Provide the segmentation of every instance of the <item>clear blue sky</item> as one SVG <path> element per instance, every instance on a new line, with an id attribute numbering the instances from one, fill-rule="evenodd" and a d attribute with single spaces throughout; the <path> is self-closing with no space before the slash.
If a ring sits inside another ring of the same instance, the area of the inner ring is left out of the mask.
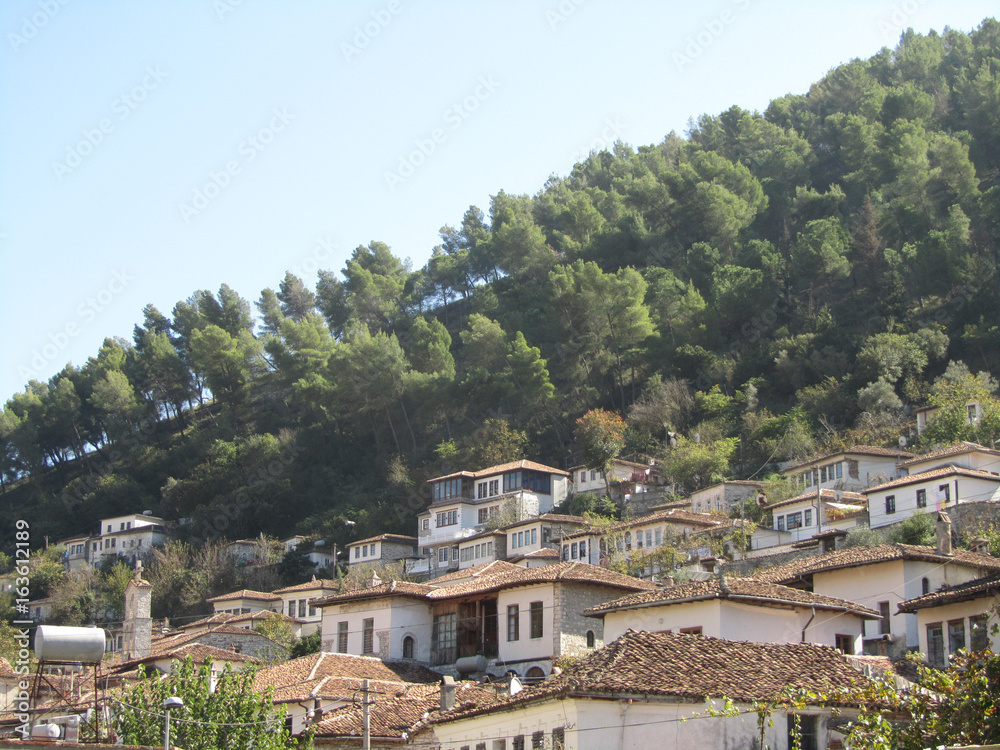
<path id="1" fill-rule="evenodd" d="M 353 247 L 379 239 L 418 267 L 425 263 L 444 224 L 457 224 L 470 204 L 486 209 L 497 191 L 535 194 L 551 174 L 565 175 L 580 157 L 619 138 L 634 146 L 656 143 L 702 113 L 716 114 L 734 104 L 753 110 L 786 93 L 800 93 L 837 64 L 894 46 L 903 28 L 970 30 L 996 11 L 995 2 L 909 0 L 808 3 L 785 0 L 722 0 L 704 2 L 582 0 L 380 1 L 177 0 L 154 2 L 98 0 L 4 0 L 0 7 L 0 265 L 2 270 L 0 400 L 23 388 L 29 377 L 47 379 L 68 362 L 81 366 L 107 336 L 129 337 L 145 303 L 153 303 L 165 314 L 196 290 L 228 284 L 252 302 L 291 269 L 313 287 L 318 267 L 339 271 Z"/>

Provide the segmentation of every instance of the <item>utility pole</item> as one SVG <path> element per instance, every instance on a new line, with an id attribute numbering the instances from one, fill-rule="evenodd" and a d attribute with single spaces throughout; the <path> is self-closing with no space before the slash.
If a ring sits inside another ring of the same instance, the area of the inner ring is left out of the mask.
<path id="1" fill-rule="evenodd" d="M 369 689 L 370 684 L 368 679 L 364 679 L 362 688 L 363 698 L 362 702 L 363 708 L 363 738 L 362 750 L 370 750 L 371 734 L 370 730 Z"/>

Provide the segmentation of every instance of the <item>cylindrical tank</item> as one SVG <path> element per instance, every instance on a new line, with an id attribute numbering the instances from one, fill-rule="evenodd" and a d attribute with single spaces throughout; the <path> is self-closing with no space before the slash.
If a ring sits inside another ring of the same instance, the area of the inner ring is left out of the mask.
<path id="1" fill-rule="evenodd" d="M 59 727 L 54 724 L 45 723 L 33 726 L 30 733 L 31 738 L 35 740 L 55 740 L 60 738 L 61 732 Z"/>
<path id="2" fill-rule="evenodd" d="M 104 630 L 100 628 L 75 627 L 42 625 L 35 630 L 35 656 L 42 661 L 59 661 L 92 663 L 100 661 L 104 654 L 106 635 Z"/>
<path id="3" fill-rule="evenodd" d="M 456 662 L 455 667 L 460 674 L 466 674 L 480 672 L 485 672 L 487 665 L 487 659 L 482 655 L 475 655 L 477 656 L 463 657 L 459 658 Z"/>

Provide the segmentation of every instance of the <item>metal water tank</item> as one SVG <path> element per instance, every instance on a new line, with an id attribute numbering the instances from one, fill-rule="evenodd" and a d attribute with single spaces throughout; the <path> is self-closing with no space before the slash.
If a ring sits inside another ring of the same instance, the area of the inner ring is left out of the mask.
<path id="1" fill-rule="evenodd" d="M 106 634 L 103 628 L 92 628 L 43 625 L 36 628 L 35 639 L 35 656 L 42 661 L 59 661 L 92 663 L 100 661 L 104 654 Z"/>

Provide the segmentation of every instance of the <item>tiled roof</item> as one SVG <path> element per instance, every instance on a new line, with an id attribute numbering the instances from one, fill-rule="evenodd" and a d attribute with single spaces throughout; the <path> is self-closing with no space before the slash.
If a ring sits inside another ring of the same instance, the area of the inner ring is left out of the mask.
<path id="1" fill-rule="evenodd" d="M 456 472 L 427 480 L 429 483 L 451 478 L 462 477 L 480 478 L 519 469 L 525 469 L 564 476 L 569 476 L 568 472 L 528 460 L 521 460 L 489 467 L 473 472 L 464 471 Z"/>
<path id="2" fill-rule="evenodd" d="M 840 492 L 841 498 L 837 499 L 835 490 L 829 489 L 821 489 L 823 500 L 829 502 L 841 502 L 847 504 L 852 504 L 859 503 L 863 505 L 867 504 L 867 498 L 860 493 L 852 492 Z M 818 493 L 814 490 L 792 498 L 765 506 L 764 510 L 769 511 L 773 509 L 787 506 L 809 500 L 814 500 Z"/>
<path id="3" fill-rule="evenodd" d="M 770 644 L 730 641 L 696 635 L 630 631 L 614 642 L 571 664 L 563 673 L 491 705 L 453 710 L 431 722 L 441 723 L 498 710 L 505 710 L 549 698 L 604 696 L 622 699 L 633 696 L 682 698 L 693 701 L 724 697 L 741 702 L 778 699 L 787 688 L 823 693 L 870 682 L 833 647 L 810 644 Z"/>
<path id="4" fill-rule="evenodd" d="M 148 656 L 118 663 L 112 670 L 119 675 L 126 672 L 134 672 L 139 666 L 166 659 L 177 660 L 183 660 L 190 656 L 196 664 L 201 664 L 211 660 L 238 663 L 262 664 L 260 660 L 252 656 L 213 646 L 194 642 L 187 642 L 173 648 L 162 650 L 156 650 Z"/>
<path id="5" fill-rule="evenodd" d="M 651 513 L 671 509 L 691 509 L 691 502 L 689 498 L 684 500 L 661 503 L 650 507 L 649 510 Z"/>
<path id="6" fill-rule="evenodd" d="M 405 685 L 393 692 L 375 691 L 374 702 L 370 709 L 370 729 L 372 738 L 401 740 L 425 721 L 440 715 L 440 684 L 430 685 Z M 363 727 L 363 708 L 359 705 L 349 705 L 331 712 L 323 721 L 316 726 L 315 736 L 330 738 L 336 737 L 360 739 Z M 461 710 L 485 704 L 496 699 L 497 694 L 494 689 L 470 682 L 458 682 L 456 686 L 454 710 Z"/>
<path id="7" fill-rule="evenodd" d="M 827 453 L 788 467 L 783 470 L 784 474 L 792 473 L 796 470 L 822 462 L 839 455 L 857 455 L 904 459 L 912 459 L 916 454 L 896 449 L 885 448 L 878 446 L 857 445 L 846 449 Z"/>
<path id="8" fill-rule="evenodd" d="M 622 531 L 655 523 L 684 524 L 703 527 L 707 529 L 728 529 L 740 524 L 739 519 L 732 519 L 722 515 L 689 511 L 677 508 L 672 508 L 611 525 L 605 528 L 593 527 L 580 530 L 566 536 L 567 540 L 583 536 L 600 535 Z"/>
<path id="9" fill-rule="evenodd" d="M 654 470 L 656 466 L 647 463 L 643 463 L 620 458 L 613 459 L 613 464 L 637 468 Z M 568 470 L 571 474 L 576 471 L 593 469 L 591 467 L 584 465 L 577 465 L 572 467 Z"/>
<path id="10" fill-rule="evenodd" d="M 508 571 L 517 567 L 505 561 L 494 561 L 492 562 L 456 571 L 434 578 L 430 583 L 434 586 L 438 586 L 456 580 L 460 580 Z"/>
<path id="11" fill-rule="evenodd" d="M 994 596 L 1000 593 L 1000 574 L 996 574 L 983 578 L 978 578 L 971 581 L 932 592 L 900 603 L 898 608 L 900 612 L 914 612 L 921 609 Z"/>
<path id="12" fill-rule="evenodd" d="M 195 642 L 199 639 L 209 634 L 224 635 L 238 635 L 243 637 L 252 636 L 267 641 L 271 641 L 265 635 L 251 629 L 235 626 L 225 623 L 196 633 L 182 632 L 169 634 L 158 638 L 154 638 L 151 644 L 152 653 L 155 654 L 167 652 L 182 645 Z"/>
<path id="13" fill-rule="evenodd" d="M 4 659 L 0 657 L 0 678 L 9 678 L 16 677 L 13 667 Z"/>
<path id="14" fill-rule="evenodd" d="M 302 621 L 284 614 L 267 610 L 253 612 L 236 615 L 221 612 L 186 624 L 177 626 L 177 630 L 183 631 L 203 627 L 210 627 L 223 624 L 234 625 L 240 623 L 252 623 L 266 619 L 277 618 L 284 622 L 291 624 L 301 623 Z"/>
<path id="15" fill-rule="evenodd" d="M 508 530 L 531 524 L 543 522 L 558 523 L 570 523 L 585 526 L 589 525 L 588 521 L 582 517 L 555 513 L 546 513 L 538 516 L 511 523 L 500 528 L 503 530 Z"/>
<path id="16" fill-rule="evenodd" d="M 454 576 L 457 580 L 442 581 L 438 578 L 427 584 L 416 584 L 394 581 L 374 587 L 331 596 L 316 602 L 316 606 L 329 606 L 358 600 L 400 595 L 435 601 L 486 593 L 522 586 L 561 582 L 588 583 L 632 591 L 655 589 L 656 585 L 639 579 L 614 572 L 601 567 L 577 562 L 563 562 L 536 568 L 526 568 L 503 562 L 502 564 L 492 563 L 481 567 L 458 571 L 462 576 Z"/>
<path id="17" fill-rule="evenodd" d="M 381 542 L 394 543 L 412 546 L 416 546 L 418 542 L 417 537 L 394 534 L 383 534 L 368 538 L 349 543 L 348 547 L 353 547 L 357 545 L 375 542 Z"/>
<path id="18" fill-rule="evenodd" d="M 255 686 L 259 691 L 273 686 L 278 700 L 300 700 L 320 694 L 332 697 L 349 695 L 360 687 L 360 680 L 367 679 L 375 682 L 396 684 L 411 683 L 427 684 L 440 680 L 440 675 L 418 664 L 402 662 L 385 662 L 375 657 L 324 652 L 320 652 L 259 670 L 255 677 Z"/>
<path id="19" fill-rule="evenodd" d="M 559 558 L 560 554 L 558 551 L 550 548 L 543 548 L 521 555 L 521 558 L 530 558 L 534 559 L 543 558 Z"/>
<path id="20" fill-rule="evenodd" d="M 928 461 L 942 459 L 957 455 L 974 452 L 983 452 L 988 454 L 1000 456 L 1000 451 L 968 441 L 964 441 L 957 444 L 923 454 L 917 456 L 900 464 L 900 466 L 905 468 L 917 464 L 923 463 Z"/>
<path id="21" fill-rule="evenodd" d="M 939 554 L 934 547 L 899 544 L 881 544 L 870 546 L 856 546 L 820 555 L 801 558 L 770 568 L 756 570 L 754 576 L 757 580 L 774 583 L 793 583 L 801 577 L 819 572 L 891 562 L 896 560 L 923 561 L 940 564 L 948 563 L 986 570 L 1000 570 L 1000 559 L 956 548 L 950 556 Z"/>
<path id="22" fill-rule="evenodd" d="M 205 601 L 209 603 L 234 600 L 243 599 L 250 599 L 264 601 L 279 601 L 281 597 L 271 593 L 245 589 L 210 598 Z"/>
<path id="23" fill-rule="evenodd" d="M 336 590 L 340 587 L 337 581 L 329 579 L 314 579 L 310 581 L 274 590 L 274 594 L 280 594 L 297 592 L 315 590 Z"/>
<path id="24" fill-rule="evenodd" d="M 632 594 L 588 610 L 584 614 L 590 616 L 600 616 L 606 613 L 657 606 L 669 606 L 688 602 L 721 599 L 745 603 L 755 603 L 764 606 L 788 606 L 852 612 L 869 619 L 881 617 L 878 612 L 851 601 L 836 597 L 821 595 L 780 585 L 762 582 L 752 579 L 726 577 L 724 586 L 719 578 L 702 581 L 691 581 L 659 590 Z"/>
<path id="25" fill-rule="evenodd" d="M 905 476 L 864 490 L 865 495 L 882 490 L 909 485 L 946 477 L 957 476 L 962 476 L 985 479 L 1000 483 L 1000 475 L 986 471 L 970 469 L 956 466 L 944 466 L 927 471 Z"/>

